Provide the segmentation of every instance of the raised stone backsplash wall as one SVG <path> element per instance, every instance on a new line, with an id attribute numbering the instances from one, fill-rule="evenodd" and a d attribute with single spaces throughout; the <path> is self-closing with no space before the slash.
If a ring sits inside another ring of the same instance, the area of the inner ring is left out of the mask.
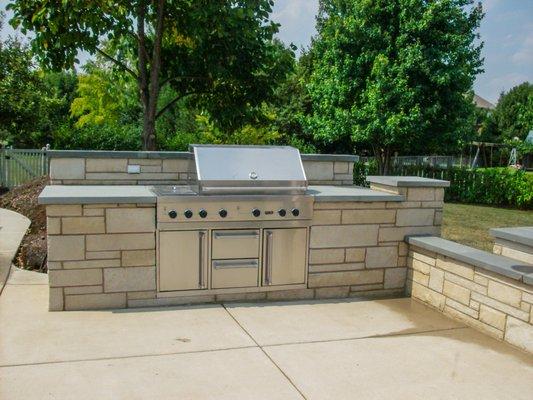
<path id="1" fill-rule="evenodd" d="M 407 272 L 407 246 L 404 241 L 405 235 L 420 234 L 440 235 L 443 201 L 443 188 L 417 188 L 408 193 L 406 202 L 317 202 L 314 206 L 315 210 L 310 235 L 309 275 L 308 282 L 309 288 L 316 288 L 321 297 L 348 297 L 373 295 L 377 296 L 399 294 L 404 292 Z"/>
<path id="2" fill-rule="evenodd" d="M 97 204 L 93 205 L 47 205 L 48 251 L 48 270 L 50 291 L 49 310 L 73 310 L 107 308 L 125 308 L 129 300 L 155 297 L 156 284 L 155 247 L 155 204 Z"/>
<path id="3" fill-rule="evenodd" d="M 495 238 L 495 243 L 493 247 L 493 253 L 496 254 L 508 257 L 528 263 L 533 264 L 533 247 L 499 238 Z"/>
<path id="4" fill-rule="evenodd" d="M 107 152 L 103 153 L 78 152 L 50 152 L 50 174 L 51 184 L 76 185 L 121 185 L 157 185 L 172 184 L 181 185 L 187 183 L 188 160 L 187 153 L 157 153 L 129 152 L 123 155 L 116 153 L 112 157 L 106 158 Z M 313 185 L 353 185 L 353 168 L 356 157 L 344 155 L 302 155 L 303 164 L 309 183 Z M 128 173 L 128 166 L 140 166 L 140 173 Z M 90 157 L 90 155 L 98 155 L 98 157 Z M 162 157 L 151 158 L 159 155 Z"/>
<path id="5" fill-rule="evenodd" d="M 459 320 L 496 338 L 533 353 L 533 286 L 527 284 L 424 249 L 410 245 L 408 260 L 408 282 L 407 287 L 413 297 L 437 309 L 455 319 Z"/>

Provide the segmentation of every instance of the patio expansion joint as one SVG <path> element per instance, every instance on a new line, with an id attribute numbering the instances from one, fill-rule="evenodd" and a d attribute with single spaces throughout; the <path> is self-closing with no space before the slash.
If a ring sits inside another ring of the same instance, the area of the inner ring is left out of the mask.
<path id="1" fill-rule="evenodd" d="M 222 304 L 222 306 L 227 313 L 255 344 L 261 351 L 270 361 L 280 372 L 286 379 L 290 384 L 300 395 L 302 399 L 307 400 L 307 397 L 303 393 L 296 385 L 293 381 L 287 374 L 273 359 L 255 339 L 243 326 L 236 318 L 227 308 L 225 304 Z"/>

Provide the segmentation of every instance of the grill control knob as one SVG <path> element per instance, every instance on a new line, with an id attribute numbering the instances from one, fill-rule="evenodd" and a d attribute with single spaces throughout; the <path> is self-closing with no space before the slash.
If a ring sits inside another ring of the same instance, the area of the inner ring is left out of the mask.
<path id="1" fill-rule="evenodd" d="M 261 215 L 261 211 L 259 209 L 255 208 L 252 211 L 252 215 L 255 217 L 259 217 Z"/>
<path id="2" fill-rule="evenodd" d="M 205 209 L 201 209 L 199 212 L 199 216 L 202 218 L 206 218 L 207 214 L 207 211 Z"/>
<path id="3" fill-rule="evenodd" d="M 285 217 L 286 215 L 286 210 L 284 209 L 279 209 L 278 211 L 278 215 L 282 217 Z"/>
<path id="4" fill-rule="evenodd" d="M 223 218 L 225 218 L 226 217 L 228 213 L 226 209 L 220 209 L 219 212 L 219 216 Z"/>
<path id="5" fill-rule="evenodd" d="M 193 212 L 189 209 L 187 209 L 186 211 L 185 209 L 184 216 L 188 219 L 192 218 L 193 214 Z"/>
<path id="6" fill-rule="evenodd" d="M 294 207 L 291 211 L 292 215 L 296 217 L 298 217 L 300 213 L 299 209 L 295 208 Z"/>
<path id="7" fill-rule="evenodd" d="M 168 216 L 173 219 L 175 219 L 177 217 L 177 213 L 176 210 L 172 210 L 168 212 Z"/>

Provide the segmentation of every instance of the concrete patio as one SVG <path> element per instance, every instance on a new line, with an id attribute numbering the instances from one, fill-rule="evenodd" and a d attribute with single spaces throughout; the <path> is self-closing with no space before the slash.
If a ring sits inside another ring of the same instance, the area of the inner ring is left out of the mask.
<path id="1" fill-rule="evenodd" d="M 533 392 L 533 357 L 452 320 L 410 299 L 399 299 L 368 301 L 338 300 L 213 305 L 107 311 L 47 312 L 47 275 L 13 269 L 0 299 L 0 399 L 150 399 L 415 399 L 443 399 L 472 398 L 495 399 L 530 399 Z"/>

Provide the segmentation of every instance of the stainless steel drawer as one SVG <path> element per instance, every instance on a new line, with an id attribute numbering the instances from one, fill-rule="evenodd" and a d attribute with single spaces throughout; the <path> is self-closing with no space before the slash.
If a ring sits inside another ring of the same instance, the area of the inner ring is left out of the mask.
<path id="1" fill-rule="evenodd" d="M 212 234 L 212 259 L 254 259 L 259 257 L 259 245 L 260 243 L 259 230 L 215 230 Z"/>
<path id="2" fill-rule="evenodd" d="M 258 259 L 236 259 L 232 260 L 216 260 L 212 261 L 212 272 L 211 276 L 213 289 L 232 288 L 254 287 L 258 286 L 259 278 L 259 263 Z"/>

